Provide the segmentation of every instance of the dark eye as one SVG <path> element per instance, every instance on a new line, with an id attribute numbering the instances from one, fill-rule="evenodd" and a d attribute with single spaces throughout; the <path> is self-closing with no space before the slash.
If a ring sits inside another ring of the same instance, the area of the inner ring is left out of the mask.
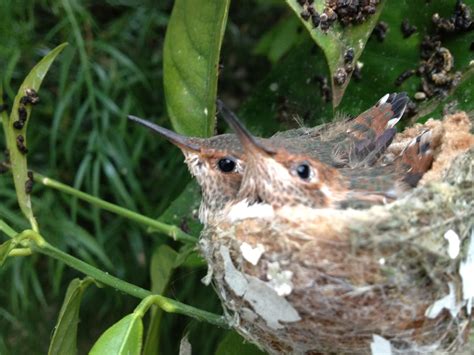
<path id="1" fill-rule="evenodd" d="M 303 164 L 298 165 L 296 169 L 296 172 L 301 179 L 306 180 L 310 177 L 311 171 L 311 169 L 309 165 L 305 163 L 301 163 Z"/>
<path id="2" fill-rule="evenodd" d="M 218 166 L 221 171 L 226 173 L 231 172 L 235 169 L 236 165 L 235 161 L 233 159 L 226 157 L 227 158 L 223 158 L 218 161 Z"/>

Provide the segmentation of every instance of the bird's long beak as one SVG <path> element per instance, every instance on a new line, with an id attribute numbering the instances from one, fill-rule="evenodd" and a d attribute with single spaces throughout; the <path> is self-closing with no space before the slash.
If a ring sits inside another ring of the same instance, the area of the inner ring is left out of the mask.
<path id="1" fill-rule="evenodd" d="M 183 150 L 190 151 L 200 152 L 201 147 L 194 139 L 184 136 L 178 134 L 172 131 L 157 125 L 151 122 L 141 118 L 135 116 L 129 115 L 128 118 L 130 120 L 138 123 L 159 134 L 169 140 L 169 141 Z"/>
<path id="2" fill-rule="evenodd" d="M 264 146 L 261 142 L 258 142 L 252 134 L 248 131 L 231 110 L 226 107 L 222 101 L 217 100 L 217 107 L 218 111 L 235 132 L 245 151 L 254 155 L 256 154 L 259 155 L 263 154 L 268 155 L 274 155 L 276 152 L 272 148 Z"/>

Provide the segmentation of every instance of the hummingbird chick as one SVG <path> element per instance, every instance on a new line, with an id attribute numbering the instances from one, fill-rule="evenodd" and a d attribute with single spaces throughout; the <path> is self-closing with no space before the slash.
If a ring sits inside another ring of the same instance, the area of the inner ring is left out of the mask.
<path id="1" fill-rule="evenodd" d="M 393 138 L 392 131 L 395 124 L 403 114 L 408 98 L 403 93 L 384 96 L 376 105 L 359 116 L 343 123 L 330 124 L 312 129 L 296 129 L 278 133 L 270 138 L 254 138 L 263 144 L 276 148 L 280 147 L 294 154 L 303 154 L 335 167 L 343 167 L 348 165 L 363 164 L 370 159 L 374 160 L 375 152 L 382 153 L 387 141 Z M 172 143 L 179 147 L 185 156 L 185 161 L 191 173 L 197 180 L 202 192 L 202 199 L 199 216 L 202 223 L 207 224 L 209 217 L 219 214 L 228 202 L 237 198 L 247 158 L 236 135 L 225 134 L 209 138 L 196 138 L 183 136 L 145 120 L 129 115 L 129 119 L 145 126 L 168 139 Z M 218 112 L 227 120 L 239 121 L 237 117 L 218 99 L 217 104 Z M 374 145 L 378 149 L 367 150 Z M 351 155 L 349 151 L 356 152 Z"/>
<path id="2" fill-rule="evenodd" d="M 239 140 L 235 135 L 229 134 L 225 134 L 209 138 L 200 138 L 183 136 L 146 120 L 130 115 L 129 119 L 142 125 L 159 134 L 178 147 L 182 152 L 185 157 L 185 161 L 191 174 L 195 177 L 201 188 L 202 198 L 199 213 L 199 218 L 202 224 L 206 224 L 209 217 L 218 213 L 226 203 L 235 197 L 240 187 L 241 179 L 243 172 L 242 149 Z"/>

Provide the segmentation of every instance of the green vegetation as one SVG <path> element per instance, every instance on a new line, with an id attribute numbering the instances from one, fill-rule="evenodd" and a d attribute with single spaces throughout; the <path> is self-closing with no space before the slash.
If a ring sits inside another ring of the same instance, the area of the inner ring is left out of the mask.
<path id="1" fill-rule="evenodd" d="M 405 90 L 412 96 L 419 90 L 420 78 L 413 75 L 398 87 L 393 83 L 402 72 L 420 66 L 420 44 L 427 33 L 434 33 L 432 14 L 451 17 L 456 1 L 383 1 L 373 18 L 361 25 L 345 27 L 337 25 L 326 35 L 299 18 L 298 1 L 256 0 L 252 1 L 184 0 L 169 1 L 127 0 L 89 1 L 64 0 L 50 1 L 0 1 L 0 78 L 9 108 L 1 114 L 4 134 L 0 135 L 0 150 L 10 147 L 10 164 L 0 166 L 10 168 L 0 178 L 0 354 L 21 353 L 61 354 L 116 349 L 116 352 L 177 354 L 181 339 L 187 334 L 195 354 L 257 353 L 256 349 L 225 328 L 221 307 L 213 290 L 200 282 L 207 269 L 193 247 L 201 229 L 194 212 L 199 205 L 199 194 L 186 169 L 180 152 L 167 142 L 126 121 L 129 114 L 145 117 L 189 135 L 206 136 L 226 129 L 215 117 L 215 93 L 237 111 L 253 132 L 265 135 L 303 123 L 308 126 L 331 120 L 337 110 L 353 115 L 369 107 L 387 92 Z M 469 111 L 473 110 L 472 49 L 474 38 L 473 30 L 443 35 L 442 44 L 454 55 L 454 71 L 460 71 L 460 85 L 445 91 L 445 97 L 422 101 L 411 121 L 439 116 L 446 104 Z M 333 85 L 331 78 L 343 62 L 344 50 L 357 45 L 354 62 L 363 63 L 360 80 L 349 79 L 340 86 Z M 16 131 L 12 126 L 19 118 L 20 101 L 28 87 L 37 90 L 41 101 L 36 105 L 25 105 L 28 125 Z M 387 22 L 389 29 L 383 42 L 369 36 L 377 21 Z M 403 18 L 419 29 L 406 40 L 399 29 Z M 333 100 L 323 98 L 320 77 L 326 78 L 333 91 Z M 16 150 L 18 133 L 24 136 L 27 156 Z M 28 170 L 36 171 L 31 195 L 24 190 L 31 179 Z M 474 8 L 474 0 L 464 2 Z M 323 1 L 315 1 L 320 11 Z"/>

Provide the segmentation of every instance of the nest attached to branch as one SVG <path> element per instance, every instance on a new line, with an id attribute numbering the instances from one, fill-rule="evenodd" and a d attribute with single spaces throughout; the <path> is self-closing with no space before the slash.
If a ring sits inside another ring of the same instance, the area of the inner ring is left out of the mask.
<path id="1" fill-rule="evenodd" d="M 474 141 L 467 116 L 461 113 L 411 128 L 398 135 L 391 149 L 394 154 L 398 147 L 428 127 L 437 129 L 438 146 L 431 174 L 427 174 L 420 185 L 405 197 L 392 203 L 363 210 L 348 210 L 297 208 L 282 208 L 274 212 L 273 218 L 257 217 L 230 222 L 224 218 L 208 225 L 203 232 L 200 247 L 209 265 L 208 281 L 212 280 L 232 325 L 245 338 L 271 353 L 381 353 L 456 352 L 463 348 L 469 336 L 474 286 L 474 203 L 473 199 L 474 167 Z"/>

